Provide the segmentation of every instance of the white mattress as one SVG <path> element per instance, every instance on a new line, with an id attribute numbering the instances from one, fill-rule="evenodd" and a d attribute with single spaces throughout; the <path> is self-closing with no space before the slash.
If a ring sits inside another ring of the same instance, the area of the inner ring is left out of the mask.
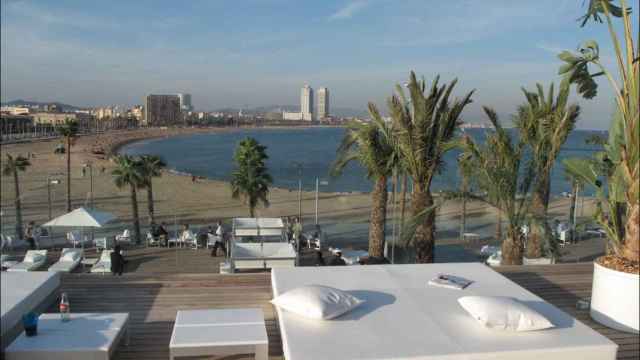
<path id="1" fill-rule="evenodd" d="M 34 309 L 53 292 L 60 286 L 60 277 L 58 273 L 50 272 L 18 272 L 12 273 L 2 272 L 0 276 L 1 284 L 1 333 L 4 337 L 5 332 L 13 328 L 16 324 L 20 322 L 22 315 Z"/>
<path id="2" fill-rule="evenodd" d="M 592 360 L 615 360 L 617 345 L 605 337 L 484 265 L 477 263 L 449 263 L 422 265 L 392 265 L 337 267 L 280 268 L 272 270 L 272 285 L 275 296 L 302 285 L 309 284 L 327 285 L 348 291 L 367 301 L 352 312 L 330 321 L 311 320 L 277 309 L 285 358 L 289 360 L 312 359 L 477 359 L 565 360 L 569 359 Z M 519 333 L 493 331 L 485 328 L 472 318 L 458 305 L 457 298 L 469 295 L 494 295 L 511 296 L 523 301 L 552 321 L 557 328 L 542 331 Z M 427 281 L 440 273 L 458 275 L 476 281 L 463 291 L 427 286 Z"/>

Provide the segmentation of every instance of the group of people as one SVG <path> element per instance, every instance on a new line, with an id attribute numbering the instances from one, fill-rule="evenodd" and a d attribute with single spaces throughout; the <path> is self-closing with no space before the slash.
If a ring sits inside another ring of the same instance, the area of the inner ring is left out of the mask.
<path id="1" fill-rule="evenodd" d="M 159 226 L 153 222 L 152 221 L 151 226 L 150 233 L 154 240 L 158 242 L 161 246 L 168 246 L 169 234 L 169 233 L 166 227 L 166 223 L 162 222 Z"/>

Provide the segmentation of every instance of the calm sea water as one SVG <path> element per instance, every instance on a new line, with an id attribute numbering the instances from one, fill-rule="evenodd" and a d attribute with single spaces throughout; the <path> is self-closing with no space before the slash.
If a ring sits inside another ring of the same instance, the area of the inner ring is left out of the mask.
<path id="1" fill-rule="evenodd" d="M 123 148 L 122 152 L 133 155 L 146 154 L 154 154 L 162 156 L 170 168 L 180 172 L 221 180 L 228 181 L 234 166 L 232 158 L 237 144 L 246 137 L 253 137 L 266 146 L 269 157 L 267 164 L 276 186 L 284 188 L 297 189 L 298 183 L 298 171 L 295 163 L 303 163 L 302 175 L 303 189 L 314 190 L 316 177 L 323 181 L 319 191 L 330 192 L 369 192 L 372 184 L 366 177 L 366 172 L 356 163 L 350 164 L 339 178 L 329 177 L 329 170 L 336 154 L 336 150 L 345 132 L 344 128 L 306 128 L 304 129 L 251 129 L 215 134 L 200 134 L 149 140 L 131 144 Z M 596 146 L 586 144 L 585 140 L 591 135 L 605 133 L 592 131 L 573 131 L 562 149 L 552 173 L 551 190 L 553 194 L 570 191 L 570 186 L 565 178 L 561 160 L 568 157 L 589 157 L 600 148 Z M 446 165 L 441 173 L 434 178 L 433 190 L 458 188 L 459 180 L 456 163 L 457 152 L 453 151 L 444 156 Z M 473 138 L 481 141 L 484 137 L 484 129 L 466 129 Z"/>

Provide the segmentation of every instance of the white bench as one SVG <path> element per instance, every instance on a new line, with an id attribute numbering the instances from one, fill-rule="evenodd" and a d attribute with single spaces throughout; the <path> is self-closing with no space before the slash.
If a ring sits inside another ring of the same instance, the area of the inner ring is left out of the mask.
<path id="1" fill-rule="evenodd" d="M 255 353 L 255 360 L 268 360 L 268 339 L 262 310 L 257 308 L 246 308 L 244 309 L 226 309 L 178 311 L 170 343 L 170 360 L 180 357 L 203 356 L 226 356 L 240 354 Z"/>

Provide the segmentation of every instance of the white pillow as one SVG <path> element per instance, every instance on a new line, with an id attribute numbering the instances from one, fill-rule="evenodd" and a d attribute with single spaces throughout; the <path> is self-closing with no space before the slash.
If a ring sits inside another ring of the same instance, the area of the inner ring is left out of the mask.
<path id="1" fill-rule="evenodd" d="M 488 328 L 496 330 L 513 331 L 529 331 L 545 329 L 554 327 L 554 325 L 545 317 L 521 302 L 511 297 L 491 296 L 466 296 L 458 299 L 459 304 L 475 319 Z"/>
<path id="2" fill-rule="evenodd" d="M 75 261 L 80 257 L 80 253 L 78 251 L 70 250 L 65 252 L 64 252 L 63 256 L 62 254 L 61 260 L 66 261 Z"/>
<path id="3" fill-rule="evenodd" d="M 325 286 L 317 285 L 309 285 L 293 289 L 282 294 L 271 301 L 273 305 L 301 316 L 312 319 L 318 319 L 327 320 L 335 318 L 355 308 L 365 302 L 348 293 L 341 290 Z"/>
<path id="4" fill-rule="evenodd" d="M 34 263 L 42 261 L 44 259 L 44 255 L 40 254 L 42 253 L 34 252 L 28 252 L 25 256 L 24 261 L 26 262 L 30 262 Z"/>

